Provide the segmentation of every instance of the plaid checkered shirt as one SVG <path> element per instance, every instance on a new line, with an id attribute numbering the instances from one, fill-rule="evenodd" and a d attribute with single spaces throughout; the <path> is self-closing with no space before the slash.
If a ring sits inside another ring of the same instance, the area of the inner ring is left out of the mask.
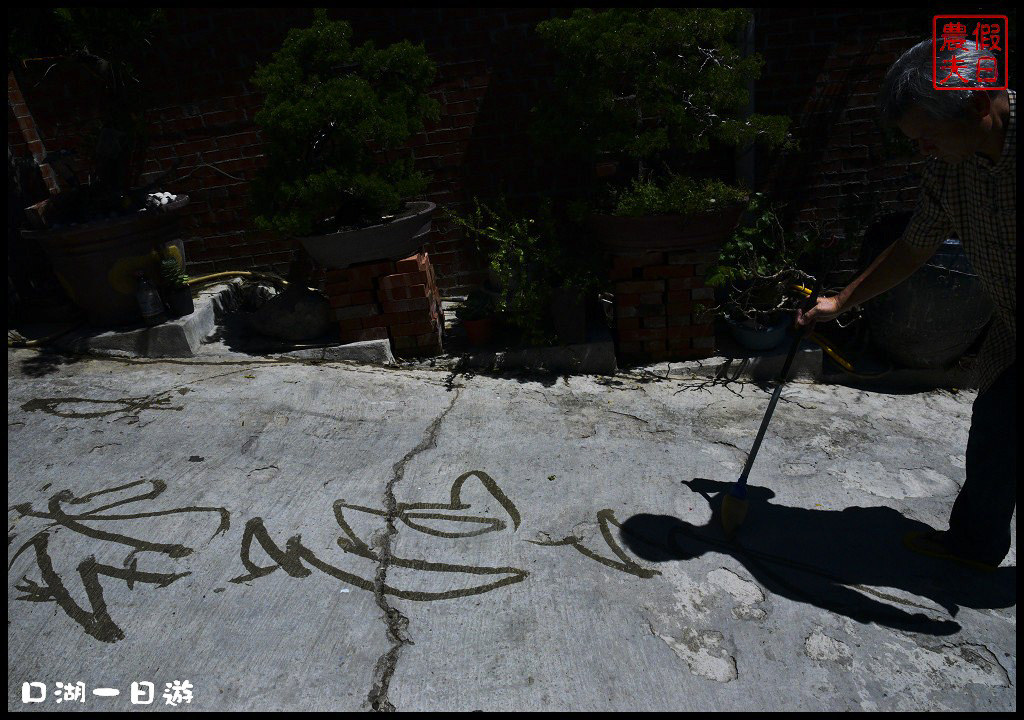
<path id="1" fill-rule="evenodd" d="M 996 164 L 978 154 L 958 165 L 951 165 L 934 158 L 926 162 L 922 175 L 920 196 L 916 210 L 901 241 L 918 248 L 938 248 L 954 231 L 962 242 L 965 252 L 994 306 L 994 318 L 978 358 L 976 370 L 980 393 L 984 392 L 1015 359 L 1016 209 L 1016 129 L 1015 90 L 1007 90 L 1009 101 L 1009 117 L 1001 156 Z"/>

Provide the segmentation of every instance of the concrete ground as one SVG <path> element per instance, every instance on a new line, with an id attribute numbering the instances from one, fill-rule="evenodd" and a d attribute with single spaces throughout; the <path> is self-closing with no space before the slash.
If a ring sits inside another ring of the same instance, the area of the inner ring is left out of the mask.
<path id="1" fill-rule="evenodd" d="M 988 575 L 910 554 L 899 543 L 906 530 L 944 526 L 963 476 L 973 391 L 884 394 L 836 385 L 788 384 L 753 468 L 750 513 L 735 542 L 727 543 L 712 513 L 721 493 L 737 478 L 769 400 L 770 386 L 665 378 L 641 369 L 608 377 L 495 377 L 434 370 L 228 358 L 167 360 L 66 358 L 22 350 L 8 352 L 9 709 L 131 710 L 131 683 L 153 682 L 153 709 L 234 710 L 1016 710 L 1016 546 L 997 571 Z M 65 701 L 57 682 L 85 686 L 84 702 Z M 170 684 L 191 682 L 189 704 Z M 23 683 L 30 693 L 46 701 L 23 704 Z M 94 695 L 96 688 L 118 689 L 117 697 Z"/>

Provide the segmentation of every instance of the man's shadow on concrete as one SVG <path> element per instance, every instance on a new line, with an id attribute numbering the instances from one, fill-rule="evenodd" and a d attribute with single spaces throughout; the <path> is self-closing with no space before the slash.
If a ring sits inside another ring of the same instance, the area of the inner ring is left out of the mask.
<path id="1" fill-rule="evenodd" d="M 1016 567 L 1002 567 L 992 572 L 976 571 L 953 563 L 918 555 L 904 548 L 901 541 L 904 533 L 932 529 L 888 507 L 851 507 L 840 511 L 804 509 L 771 504 L 774 493 L 766 488 L 748 487 L 749 514 L 733 542 L 727 540 L 721 525 L 721 502 L 732 483 L 697 478 L 683 483 L 706 499 L 714 512 L 708 524 L 698 527 L 671 516 L 642 514 L 631 517 L 621 525 L 621 541 L 638 557 L 654 562 L 694 559 L 710 550 L 735 557 L 767 591 L 866 623 L 874 623 L 901 630 L 932 635 L 950 635 L 962 629 L 956 621 L 935 619 L 938 610 L 912 598 L 899 597 L 885 590 L 891 588 L 933 601 L 954 618 L 960 608 L 1005 608 L 1016 604 Z"/>

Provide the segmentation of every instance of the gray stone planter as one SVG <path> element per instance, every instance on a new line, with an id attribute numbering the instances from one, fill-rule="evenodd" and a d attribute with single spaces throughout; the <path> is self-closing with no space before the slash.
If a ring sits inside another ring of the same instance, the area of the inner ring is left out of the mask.
<path id="1" fill-rule="evenodd" d="M 307 252 L 322 268 L 343 269 L 358 263 L 382 259 L 399 260 L 416 253 L 422 246 L 431 228 L 431 217 L 436 208 L 435 203 L 420 201 L 406 203 L 407 212 L 387 223 L 343 232 L 299 238 Z"/>

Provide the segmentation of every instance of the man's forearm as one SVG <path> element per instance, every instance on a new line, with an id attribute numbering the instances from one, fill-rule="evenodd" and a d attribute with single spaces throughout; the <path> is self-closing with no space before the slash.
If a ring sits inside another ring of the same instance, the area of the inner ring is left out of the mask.
<path id="1" fill-rule="evenodd" d="M 838 298 L 841 311 L 850 310 L 897 285 L 908 277 L 929 259 L 934 254 L 934 250 L 923 250 L 914 248 L 897 241 L 883 251 L 863 273 L 839 293 Z"/>

